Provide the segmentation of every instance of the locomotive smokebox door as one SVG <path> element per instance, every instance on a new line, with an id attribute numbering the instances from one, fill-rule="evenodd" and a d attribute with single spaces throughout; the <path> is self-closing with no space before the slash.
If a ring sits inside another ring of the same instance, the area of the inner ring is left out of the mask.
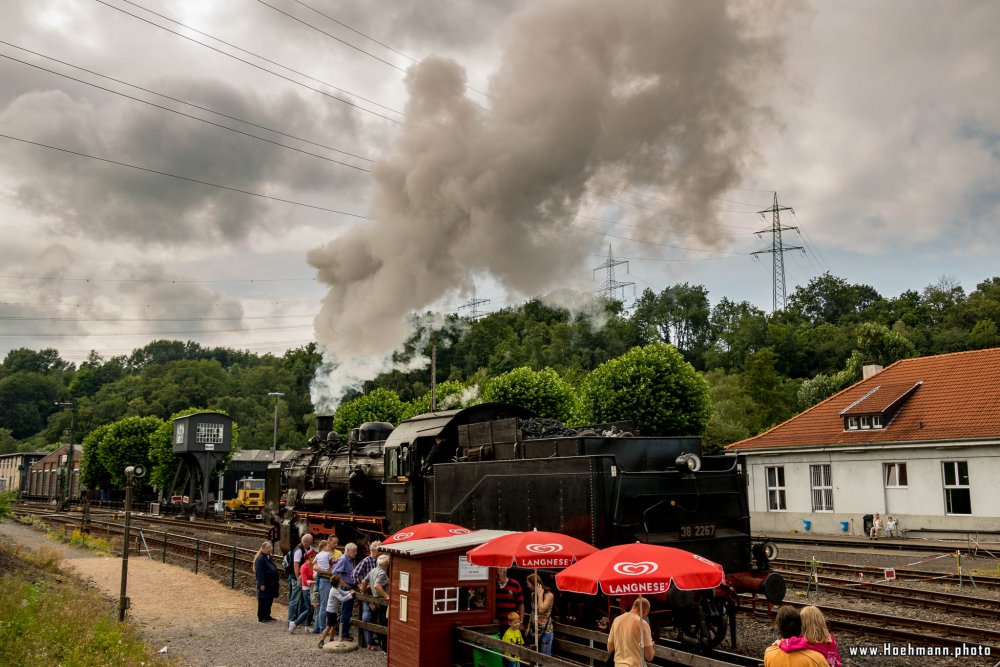
<path id="1" fill-rule="evenodd" d="M 173 433 L 172 452 L 177 453 L 195 453 L 206 452 L 227 453 L 231 452 L 233 419 L 223 414 L 211 412 L 202 412 L 175 418 L 173 422 Z"/>

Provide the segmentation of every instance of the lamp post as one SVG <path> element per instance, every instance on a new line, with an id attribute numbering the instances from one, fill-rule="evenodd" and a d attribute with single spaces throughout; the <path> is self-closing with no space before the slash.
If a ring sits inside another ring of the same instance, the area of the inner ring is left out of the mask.
<path id="1" fill-rule="evenodd" d="M 269 392 L 268 396 L 275 398 L 274 415 L 274 422 L 273 439 L 271 451 L 272 463 L 276 458 L 276 450 L 278 426 L 278 402 L 280 398 L 285 396 L 285 394 L 281 392 Z"/>
<path id="2" fill-rule="evenodd" d="M 130 519 L 134 488 L 137 479 L 142 478 L 145 474 L 145 468 L 140 465 L 125 467 L 126 485 L 125 514 L 122 563 L 119 608 L 119 622 L 124 622 L 127 610 L 130 605 L 129 599 L 126 595 L 130 534 Z"/>
<path id="3" fill-rule="evenodd" d="M 69 509 L 70 498 L 72 489 L 72 463 L 74 447 L 75 402 L 71 400 L 54 402 L 56 406 L 67 407 L 70 409 L 71 421 L 69 432 L 69 442 L 63 476 L 63 481 L 62 498 L 59 507 L 59 511 L 65 511 Z"/>

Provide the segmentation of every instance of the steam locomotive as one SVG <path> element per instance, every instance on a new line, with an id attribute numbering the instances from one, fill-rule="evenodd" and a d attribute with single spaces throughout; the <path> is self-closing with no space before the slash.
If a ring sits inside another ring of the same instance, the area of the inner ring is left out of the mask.
<path id="1" fill-rule="evenodd" d="M 318 417 L 317 433 L 307 447 L 286 463 L 287 493 L 283 509 L 277 501 L 281 486 L 281 469 L 274 465 L 268 472 L 266 498 L 274 537 L 286 551 L 306 532 L 359 543 L 362 547 L 403 527 L 425 521 L 446 521 L 472 529 L 541 530 L 565 533 L 599 547 L 638 541 L 682 548 L 722 564 L 727 574 L 726 584 L 713 591 L 695 593 L 673 590 L 661 602 L 672 610 L 673 623 L 682 639 L 702 647 L 714 647 L 724 639 L 727 621 L 732 625 L 736 592 L 762 593 L 770 602 L 779 602 L 785 594 L 785 582 L 768 568 L 773 546 L 751 543 L 745 462 L 737 456 L 703 456 L 698 437 L 636 437 L 619 425 L 603 425 L 569 435 L 525 437 L 524 427 L 535 415 L 509 404 L 482 404 L 469 408 L 418 415 L 394 428 L 389 423 L 367 423 L 352 432 L 344 444 L 332 430 L 332 417 Z"/>

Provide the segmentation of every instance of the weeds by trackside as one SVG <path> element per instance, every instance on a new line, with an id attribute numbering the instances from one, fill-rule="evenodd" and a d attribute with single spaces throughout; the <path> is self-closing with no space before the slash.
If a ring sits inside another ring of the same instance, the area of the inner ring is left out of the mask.
<path id="1" fill-rule="evenodd" d="M 0 629 L 0 665 L 61 665 L 65 667 L 164 667 L 174 663 L 154 653 L 144 644 L 129 624 L 119 624 L 110 604 L 97 593 L 60 569 L 58 555 L 43 551 L 39 554 L 21 547 L 0 544 Z"/>

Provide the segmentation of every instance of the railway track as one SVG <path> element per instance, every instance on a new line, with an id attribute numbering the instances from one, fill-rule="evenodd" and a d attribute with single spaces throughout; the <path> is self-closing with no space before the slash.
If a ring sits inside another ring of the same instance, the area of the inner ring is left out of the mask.
<path id="1" fill-rule="evenodd" d="M 875 636 L 897 641 L 901 640 L 924 645 L 945 646 L 954 648 L 972 644 L 989 646 L 994 651 L 1000 650 L 1000 631 L 941 622 L 817 604 L 815 606 L 822 611 L 831 630 L 844 630 L 869 637 Z M 762 607 L 741 603 L 739 610 L 756 616 L 767 617 L 771 615 Z M 785 600 L 784 604 L 800 608 L 808 604 Z M 749 602 L 750 598 L 741 598 L 741 602 Z"/>
<path id="2" fill-rule="evenodd" d="M 825 573 L 836 573 L 852 575 L 856 578 L 860 575 L 871 576 L 882 578 L 886 568 L 838 563 L 823 561 L 816 561 L 816 565 L 819 571 Z M 909 568 L 892 568 L 897 579 L 912 580 L 930 580 L 960 584 L 958 573 L 949 573 Z M 973 580 L 977 589 L 1000 590 L 1000 577 L 977 575 L 971 578 L 966 573 L 961 581 L 962 585 L 968 585 L 971 589 Z M 785 559 L 776 559 L 771 562 L 777 570 L 784 572 L 794 572 L 811 571 L 812 563 L 808 561 Z"/>
<path id="3" fill-rule="evenodd" d="M 224 522 L 199 519 L 195 520 L 183 520 L 175 517 L 157 516 L 133 512 L 130 518 L 133 524 L 139 526 L 143 524 L 150 527 L 157 526 L 164 526 L 183 531 L 198 531 L 230 534 L 263 539 L 268 538 L 269 530 L 266 526 L 241 522 Z M 72 520 L 82 524 L 83 518 L 81 511 L 56 512 L 48 505 L 19 504 L 15 510 L 19 512 L 49 518 L 53 521 L 60 521 L 60 517 L 68 517 Z M 91 522 L 102 520 L 109 521 L 118 521 L 124 518 L 124 510 L 115 509 L 91 508 Z"/>
<path id="4" fill-rule="evenodd" d="M 932 608 L 952 612 L 961 615 L 996 619 L 1000 615 L 1000 600 L 987 599 L 964 595 L 905 588 L 884 584 L 860 584 L 855 580 L 832 577 L 820 576 L 818 582 L 823 590 L 845 596 L 870 599 L 923 608 Z M 800 583 L 804 585 L 811 581 L 811 576 L 805 573 L 789 572 L 781 572 L 782 576 L 789 582 Z"/>
<path id="5" fill-rule="evenodd" d="M 837 548 L 844 548 L 863 551 L 876 550 L 941 553 L 953 553 L 959 550 L 966 553 L 974 553 L 983 548 L 978 541 L 973 539 L 963 540 L 954 540 L 954 544 L 943 544 L 909 538 L 886 538 L 871 540 L 862 538 L 854 540 L 838 539 L 825 539 L 814 536 L 767 536 L 759 535 L 755 538 L 779 544 L 798 545 L 824 549 Z M 995 542 L 985 545 L 991 552 L 995 549 L 999 550 Z"/>

